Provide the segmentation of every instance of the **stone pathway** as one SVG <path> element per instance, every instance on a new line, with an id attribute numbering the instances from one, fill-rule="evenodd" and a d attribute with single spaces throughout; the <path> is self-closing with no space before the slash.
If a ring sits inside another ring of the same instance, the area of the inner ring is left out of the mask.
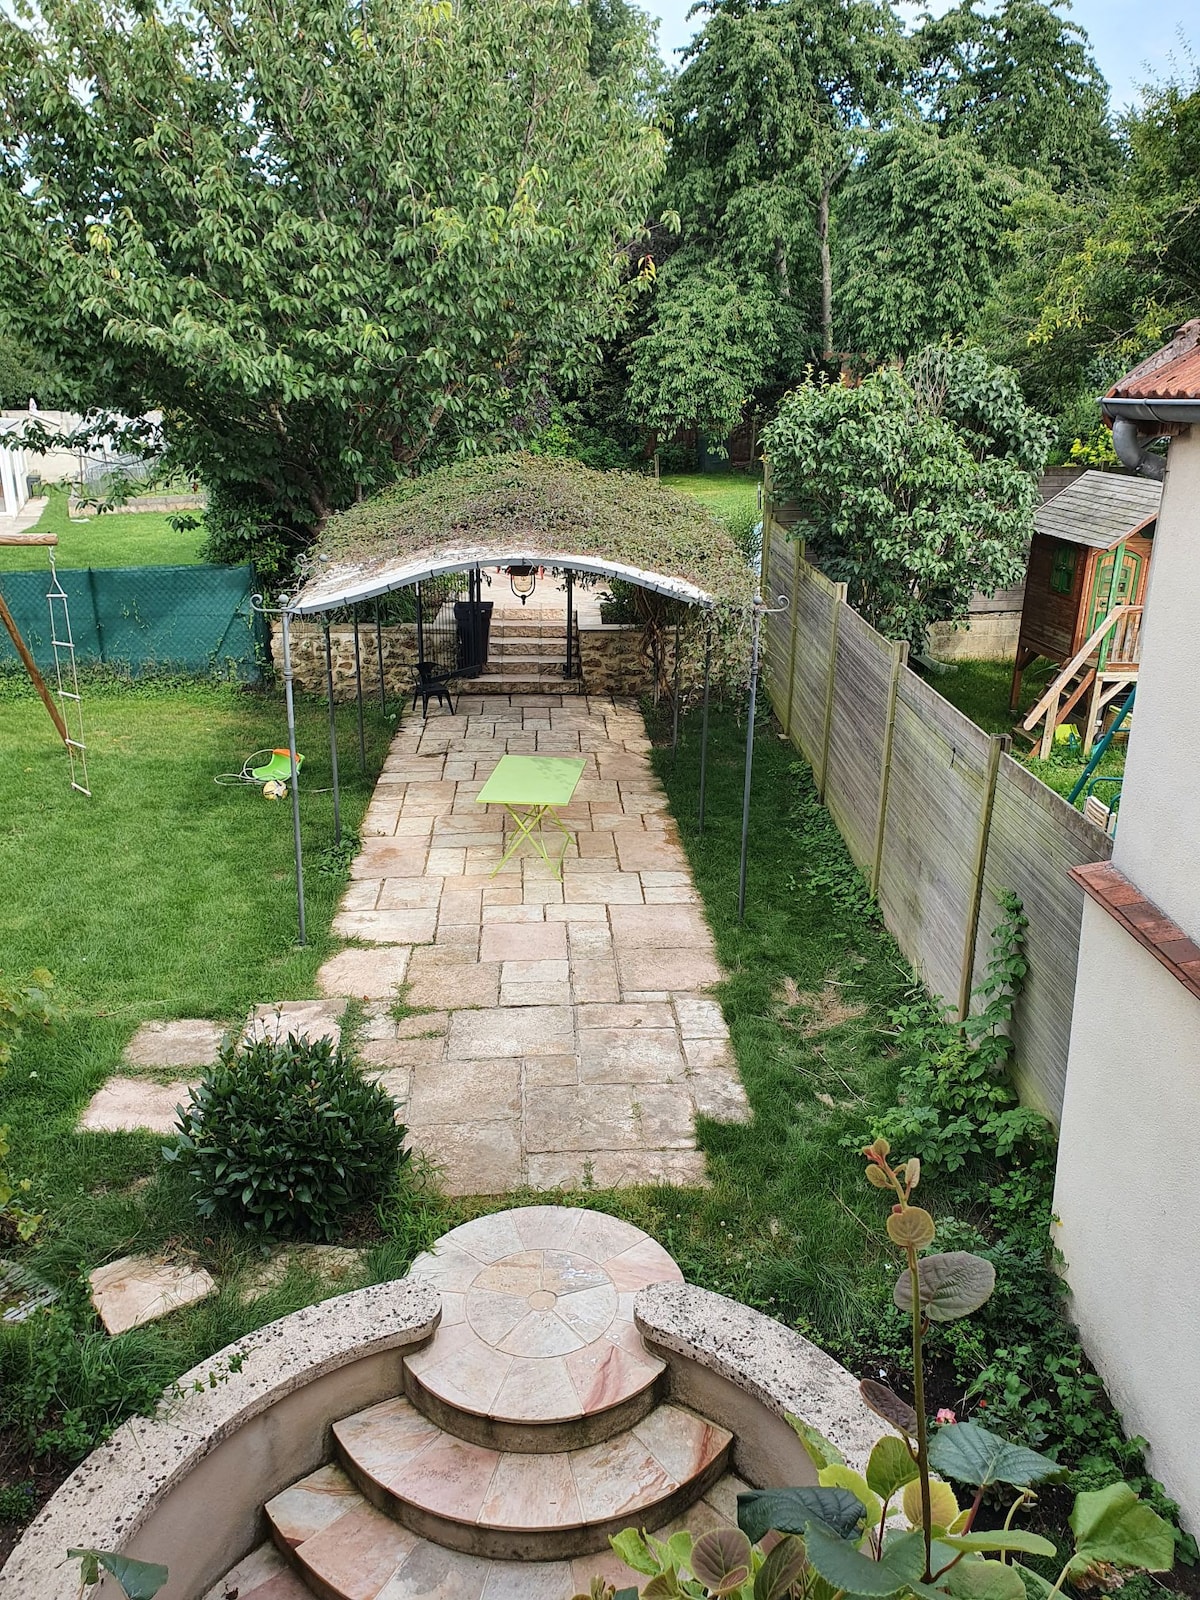
<path id="1" fill-rule="evenodd" d="M 704 1182 L 704 1157 L 695 1146 L 694 1115 L 744 1121 L 750 1116 L 720 1008 L 707 991 L 723 975 L 665 796 L 649 764 L 650 745 L 637 707 L 607 697 L 462 695 L 455 714 L 409 715 L 396 735 L 363 823 L 363 843 L 333 927 L 350 945 L 326 961 L 317 978 L 323 999 L 259 1005 L 247 1023 L 246 1037 L 295 1033 L 338 1038 L 347 1001 L 365 1005 L 355 1042 L 362 1060 L 392 1094 L 416 1147 L 438 1165 L 449 1194 L 502 1193 L 514 1188 Z M 215 1059 L 221 1030 L 212 1023 L 187 1020 L 142 1025 L 126 1050 L 128 1073 L 110 1078 L 86 1109 L 80 1127 L 92 1131 L 139 1128 L 168 1133 L 195 1072 Z M 560 881 L 529 845 L 493 877 L 506 845 L 507 814 L 474 798 L 504 753 L 584 755 L 587 764 L 572 805 L 560 813 L 572 832 Z"/>
<path id="2" fill-rule="evenodd" d="M 704 1181 L 704 1158 L 695 1146 L 694 1115 L 744 1121 L 748 1110 L 719 1005 L 705 993 L 722 975 L 665 795 L 652 772 L 645 726 L 635 706 L 603 697 L 548 695 L 503 697 L 462 695 L 455 713 L 408 718 L 397 733 L 363 824 L 363 844 L 333 929 L 359 946 L 331 958 L 318 975 L 323 993 L 369 1000 L 359 1050 L 401 1103 L 415 1145 L 440 1165 L 450 1194 L 495 1193 L 515 1188 Z M 504 753 L 582 754 L 588 761 L 572 805 L 560 813 L 572 832 L 560 882 L 530 846 L 492 877 L 505 848 L 507 815 L 498 807 L 480 808 L 474 797 Z M 398 1020 L 386 997 L 399 986 L 407 1008 Z"/>

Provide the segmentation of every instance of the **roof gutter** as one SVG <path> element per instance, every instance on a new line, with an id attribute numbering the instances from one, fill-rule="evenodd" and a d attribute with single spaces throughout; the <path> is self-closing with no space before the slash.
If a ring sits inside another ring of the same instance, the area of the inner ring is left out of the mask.
<path id="1" fill-rule="evenodd" d="M 1104 415 L 1111 420 L 1121 419 L 1133 422 L 1186 426 L 1200 421 L 1200 398 L 1157 399 L 1149 400 L 1107 395 L 1099 398 L 1099 404 Z"/>

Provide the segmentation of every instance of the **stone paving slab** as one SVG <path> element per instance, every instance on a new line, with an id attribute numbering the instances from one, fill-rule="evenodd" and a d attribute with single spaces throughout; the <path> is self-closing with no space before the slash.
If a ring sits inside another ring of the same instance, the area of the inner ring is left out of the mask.
<path id="1" fill-rule="evenodd" d="M 194 1080 L 179 1079 L 164 1084 L 146 1078 L 117 1075 L 108 1080 L 90 1101 L 79 1122 L 80 1132 L 147 1131 L 166 1135 L 176 1130 L 176 1107 L 187 1102 Z"/>
<path id="2" fill-rule="evenodd" d="M 216 1282 L 207 1271 L 157 1257 L 128 1256 L 96 1269 L 89 1274 L 93 1304 L 107 1332 L 115 1335 L 201 1301 L 216 1290 Z"/>
<path id="3" fill-rule="evenodd" d="M 341 1000 L 304 1000 L 259 1005 L 252 1013 L 243 1036 L 247 1042 L 258 1039 L 270 1039 L 278 1044 L 292 1035 L 312 1041 L 329 1038 L 335 1047 L 341 1042 L 341 1019 L 346 1003 Z"/>
<path id="4" fill-rule="evenodd" d="M 141 1024 L 124 1050 L 124 1060 L 128 1066 L 155 1068 L 205 1067 L 216 1062 L 226 1032 L 221 1024 L 203 1019 L 180 1019 L 172 1021 L 152 1021 Z"/>
<path id="5" fill-rule="evenodd" d="M 321 971 L 324 992 L 372 998 L 357 1040 L 365 1061 L 394 1094 L 415 1146 L 441 1167 L 450 1194 L 503 1192 L 514 1187 L 704 1181 L 704 1161 L 695 1144 L 695 1115 L 745 1121 L 750 1114 L 718 1003 L 705 992 L 723 976 L 667 800 L 649 764 L 650 745 L 637 707 L 606 697 L 464 697 L 455 716 L 404 719 L 363 822 L 364 844 L 334 923 L 335 932 L 371 946 L 334 955 Z M 572 833 L 559 879 L 528 846 L 493 874 L 513 833 L 507 814 L 474 799 L 503 753 L 582 754 L 586 763 L 573 803 L 561 813 Z M 397 1023 L 381 1002 L 397 993 L 415 1010 Z"/>

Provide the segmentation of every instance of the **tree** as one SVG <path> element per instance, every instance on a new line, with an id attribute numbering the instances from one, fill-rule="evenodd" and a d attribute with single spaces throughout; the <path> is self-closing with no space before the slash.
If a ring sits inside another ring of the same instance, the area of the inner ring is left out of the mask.
<path id="1" fill-rule="evenodd" d="M 663 143 L 638 108 L 639 50 L 625 18 L 591 74 L 589 13 L 571 0 L 311 0 L 201 0 L 188 12 L 164 0 L 44 0 L 36 19 L 0 21 L 0 102 L 10 130 L 0 155 L 0 303 L 8 329 L 44 350 L 69 380 L 102 388 L 112 406 L 134 416 L 161 407 L 168 461 L 204 478 L 226 554 L 242 540 L 280 556 L 301 546 L 329 512 L 418 463 L 472 450 L 507 431 L 554 372 L 574 372 L 614 314 L 624 281 L 618 253 L 644 218 Z"/>
<path id="2" fill-rule="evenodd" d="M 877 358 L 904 354 L 966 332 L 997 279 L 1009 206 L 1021 188 L 1013 174 L 992 168 L 969 139 L 960 134 L 941 135 L 917 122 L 906 122 L 871 139 L 865 161 L 852 172 L 839 199 L 836 220 L 838 271 L 836 282 L 839 331 L 848 348 Z"/>
<path id="3" fill-rule="evenodd" d="M 695 263 L 682 254 L 668 262 L 650 312 L 648 330 L 632 343 L 627 404 L 642 426 L 668 436 L 682 425 L 719 440 L 733 431 L 754 394 L 769 382 L 777 364 L 781 343 L 776 299 L 768 280 L 728 270 L 719 261 Z"/>
<path id="4" fill-rule="evenodd" d="M 979 11 L 978 0 L 961 0 L 938 18 L 927 14 L 914 38 L 920 61 L 916 87 L 931 119 L 944 131 L 966 134 L 990 162 L 1016 169 L 1031 167 L 1065 188 L 1112 177 L 1118 155 L 1107 119 L 1108 86 L 1093 57 L 1085 30 L 1060 15 L 1071 0 L 1004 0 L 993 10 Z"/>
<path id="5" fill-rule="evenodd" d="M 1095 397 L 1135 362 L 1161 345 L 1173 325 L 1195 314 L 1200 289 L 1200 73 L 1149 86 L 1141 106 L 1122 120 L 1125 163 L 1109 195 L 1074 197 L 1029 192 L 1012 208 L 1011 263 L 979 322 L 980 335 L 992 351 L 1018 368 L 1026 395 L 1059 420 L 1058 450 L 1065 454 L 1077 439 L 1082 445 L 1100 426 Z"/>
<path id="6" fill-rule="evenodd" d="M 1025 405 L 1014 373 L 993 366 L 978 349 L 928 348 L 902 369 L 885 366 L 855 385 L 809 380 L 789 394 L 763 438 L 775 485 L 799 505 L 797 530 L 810 554 L 833 580 L 847 582 L 849 602 L 883 633 L 922 649 L 930 623 L 964 617 L 972 591 L 993 591 L 1016 581 L 1023 571 L 1038 495 L 1035 475 L 1045 463 L 1048 425 Z"/>
<path id="7" fill-rule="evenodd" d="M 832 194 L 848 170 L 864 126 L 895 104 L 907 62 L 907 48 L 891 6 L 880 0 L 735 0 L 710 0 L 706 25 L 694 41 L 666 101 L 672 134 L 664 196 L 684 219 L 684 242 L 720 251 L 741 268 L 772 278 L 780 301 L 796 298 L 814 315 L 823 351 L 833 350 L 829 217 Z M 815 263 L 816 283 L 807 277 Z"/>

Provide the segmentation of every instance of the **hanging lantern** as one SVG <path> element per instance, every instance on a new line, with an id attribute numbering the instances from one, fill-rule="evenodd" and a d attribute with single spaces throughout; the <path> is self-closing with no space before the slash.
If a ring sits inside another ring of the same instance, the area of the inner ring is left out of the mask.
<path id="1" fill-rule="evenodd" d="M 523 606 L 535 590 L 537 578 L 537 570 L 533 566 L 521 565 L 508 567 L 511 588 L 514 595 L 520 599 Z"/>

